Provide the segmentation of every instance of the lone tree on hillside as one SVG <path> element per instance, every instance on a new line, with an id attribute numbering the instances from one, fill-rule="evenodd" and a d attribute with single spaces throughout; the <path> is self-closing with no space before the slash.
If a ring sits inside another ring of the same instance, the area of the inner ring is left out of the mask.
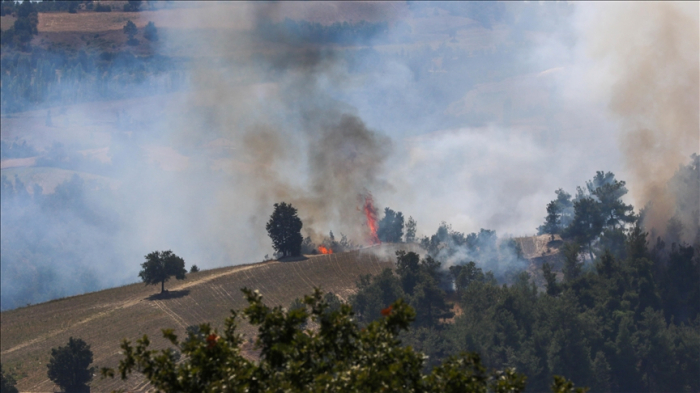
<path id="1" fill-rule="evenodd" d="M 152 285 L 161 284 L 161 293 L 164 293 L 164 283 L 169 280 L 171 276 L 175 276 L 176 279 L 181 280 L 185 278 L 186 271 L 184 259 L 174 254 L 171 250 L 166 251 L 155 251 L 145 256 L 146 260 L 142 265 L 143 270 L 138 274 L 146 285 Z"/>
<path id="2" fill-rule="evenodd" d="M 274 204 L 274 210 L 266 226 L 267 231 L 273 243 L 273 248 L 284 257 L 289 256 L 296 256 L 300 255 L 303 238 L 301 234 L 302 222 L 297 215 L 297 209 L 290 204 L 283 202 Z"/>
<path id="3" fill-rule="evenodd" d="M 94 367 L 89 367 L 93 360 L 93 355 L 89 345 L 81 339 L 75 339 L 70 337 L 67 345 L 63 347 L 53 348 L 51 351 L 51 356 L 48 366 L 48 376 L 52 381 L 66 392 L 89 392 L 89 388 L 86 384 L 91 381 L 96 368 Z"/>

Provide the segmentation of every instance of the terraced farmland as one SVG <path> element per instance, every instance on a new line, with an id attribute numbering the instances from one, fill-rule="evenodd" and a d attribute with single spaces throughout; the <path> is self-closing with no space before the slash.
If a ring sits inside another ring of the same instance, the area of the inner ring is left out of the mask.
<path id="1" fill-rule="evenodd" d="M 385 245 L 364 250 L 311 257 L 304 260 L 289 262 L 272 261 L 210 270 L 188 275 L 187 280 L 166 283 L 169 292 L 167 297 L 156 296 L 158 288 L 136 284 L 58 300 L 1 313 L 1 333 L 0 348 L 3 368 L 15 374 L 20 391 L 43 392 L 53 391 L 55 385 L 46 377 L 46 366 L 51 348 L 66 344 L 70 336 L 81 338 L 91 345 L 94 356 L 94 365 L 115 367 L 120 357 L 119 345 L 122 338 L 134 340 L 147 333 L 154 347 L 167 347 L 166 341 L 161 338 L 160 329 L 170 327 L 182 336 L 186 327 L 203 322 L 210 322 L 220 328 L 230 309 L 240 309 L 246 306 L 239 288 L 246 287 L 260 290 L 267 304 L 287 306 L 294 298 L 310 293 L 315 285 L 344 299 L 352 294 L 359 275 L 376 274 L 385 268 L 394 266 L 392 256 L 397 246 Z M 135 376 L 125 382 L 118 380 L 101 380 L 97 375 L 91 385 L 94 392 L 121 389 L 132 391 L 146 391 L 149 387 L 141 377 Z M 242 324 L 241 329 L 248 336 L 254 332 L 250 326 Z"/>

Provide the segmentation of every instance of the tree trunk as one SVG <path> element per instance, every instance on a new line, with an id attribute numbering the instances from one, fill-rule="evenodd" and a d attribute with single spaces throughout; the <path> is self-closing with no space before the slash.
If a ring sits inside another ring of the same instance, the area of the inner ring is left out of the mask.
<path id="1" fill-rule="evenodd" d="M 161 293 L 164 293 L 164 280 L 162 280 L 161 283 Z"/>

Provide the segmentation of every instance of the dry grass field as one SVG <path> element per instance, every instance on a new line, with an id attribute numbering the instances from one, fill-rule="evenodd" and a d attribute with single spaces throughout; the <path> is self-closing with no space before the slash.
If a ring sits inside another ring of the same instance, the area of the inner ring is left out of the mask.
<path id="1" fill-rule="evenodd" d="M 391 256 L 397 247 L 386 245 L 364 250 L 310 257 L 304 260 L 292 262 L 271 261 L 216 269 L 190 274 L 182 281 L 172 281 L 166 284 L 169 294 L 167 298 L 156 297 L 159 288 L 152 286 L 147 287 L 140 283 L 62 299 L 9 311 L 2 313 L 0 348 L 3 368 L 17 377 L 19 391 L 36 392 L 50 392 L 55 388 L 45 374 L 51 348 L 66 344 L 70 336 L 81 338 L 91 345 L 95 365 L 115 367 L 119 361 L 119 342 L 124 338 L 134 340 L 145 334 L 149 335 L 154 347 L 161 348 L 168 346 L 159 333 L 161 328 L 173 328 L 182 336 L 187 326 L 209 321 L 219 328 L 231 309 L 240 309 L 246 306 L 239 288 L 246 287 L 259 290 L 268 305 L 288 306 L 293 299 L 310 293 L 315 286 L 331 292 L 346 300 L 353 293 L 358 276 L 365 274 L 376 274 L 385 268 L 394 266 Z M 129 391 L 147 391 L 148 385 L 137 375 L 124 382 L 120 380 L 101 380 L 98 375 L 91 384 L 93 392 L 110 391 L 114 389 L 125 389 Z M 249 325 L 242 324 L 241 329 L 250 338 L 254 332 Z"/>

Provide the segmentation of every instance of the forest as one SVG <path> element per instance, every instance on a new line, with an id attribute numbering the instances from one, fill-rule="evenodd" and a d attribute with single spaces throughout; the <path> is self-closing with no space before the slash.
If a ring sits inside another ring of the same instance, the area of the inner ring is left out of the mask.
<path id="1" fill-rule="evenodd" d="M 547 284 L 539 288 L 531 274 L 511 263 L 505 274 L 496 275 L 488 266 L 504 266 L 498 263 L 484 264 L 489 259 L 500 259 L 496 248 L 495 235 L 486 230 L 465 236 L 443 224 L 435 235 L 421 239 L 427 255 L 422 258 L 416 253 L 397 252 L 395 272 L 388 269 L 378 276 L 364 276 L 358 284 L 358 292 L 350 300 L 359 322 L 366 324 L 381 317 L 381 309 L 397 299 L 403 299 L 416 310 L 416 318 L 411 329 L 400 336 L 402 342 L 428 354 L 427 367 L 434 366 L 463 350 L 480 353 L 486 367 L 499 369 L 512 367 L 528 376 L 527 391 L 546 391 L 553 375 L 564 375 L 579 386 L 589 386 L 593 392 L 691 392 L 700 390 L 700 286 L 700 246 L 696 227 L 685 228 L 694 243 L 681 242 L 682 228 L 678 219 L 671 219 L 665 235 L 652 240 L 643 226 L 643 216 L 632 215 L 632 206 L 624 204 L 620 198 L 626 193 L 625 183 L 614 179 L 614 174 L 600 172 L 572 198 L 560 189 L 556 198 L 548 207 L 548 217 L 539 232 L 563 235 L 564 243 L 561 247 L 562 266 L 543 264 L 540 273 Z M 691 163 L 679 170 L 674 179 L 684 178 L 686 187 L 698 187 L 700 176 L 699 156 L 694 155 Z M 455 255 L 460 256 L 447 267 L 441 261 Z M 555 207 L 563 198 L 566 208 Z M 516 246 L 510 254 L 517 260 Z"/>

